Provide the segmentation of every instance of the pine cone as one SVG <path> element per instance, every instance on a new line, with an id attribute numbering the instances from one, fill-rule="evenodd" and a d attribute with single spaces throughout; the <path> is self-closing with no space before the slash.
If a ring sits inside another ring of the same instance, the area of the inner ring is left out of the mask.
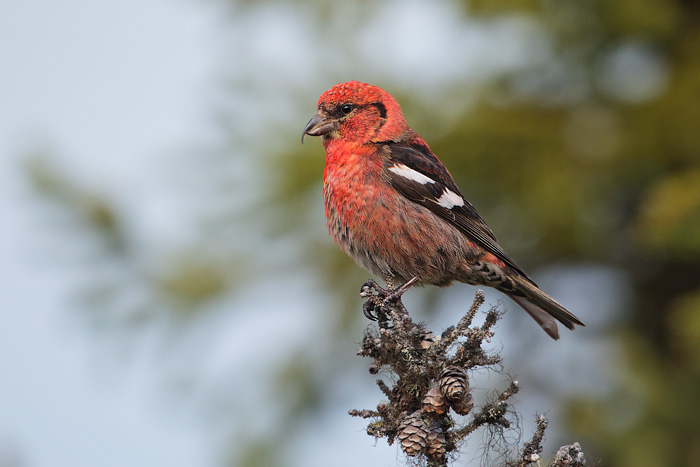
<path id="1" fill-rule="evenodd" d="M 441 392 L 439 387 L 436 385 L 430 389 L 422 400 L 423 408 L 425 412 L 429 412 L 438 414 L 442 414 L 446 412 L 448 408 L 447 404 Z"/>
<path id="2" fill-rule="evenodd" d="M 451 406 L 456 413 L 460 415 L 466 415 L 470 413 L 474 406 L 473 398 L 470 390 L 464 394 L 462 398 L 451 403 Z"/>
<path id="3" fill-rule="evenodd" d="M 468 379 L 466 374 L 462 369 L 452 366 L 444 369 L 439 377 L 438 382 L 441 391 L 446 400 L 452 403 L 463 398 L 466 393 L 468 393 L 469 389 Z"/>
<path id="4" fill-rule="evenodd" d="M 427 438 L 427 446 L 426 451 L 428 455 L 434 458 L 444 457 L 446 450 L 446 439 L 444 434 L 438 423 L 434 423 L 430 426 Z"/>
<path id="5" fill-rule="evenodd" d="M 402 450 L 409 456 L 415 456 L 419 454 L 426 448 L 428 432 L 428 427 L 420 416 L 421 411 L 416 411 L 406 417 L 399 426 L 398 438 L 400 442 Z"/>

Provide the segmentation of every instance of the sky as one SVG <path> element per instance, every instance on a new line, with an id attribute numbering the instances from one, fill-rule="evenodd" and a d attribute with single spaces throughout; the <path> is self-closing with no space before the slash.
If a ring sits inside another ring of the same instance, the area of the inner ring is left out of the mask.
<path id="1" fill-rule="evenodd" d="M 172 146 L 197 137 L 204 129 L 203 93 L 213 80 L 212 32 L 218 27 L 214 13 L 197 2 L 155 0 L 147 2 L 128 0 L 119 2 L 70 0 L 63 2 L 33 0 L 21 2 L 3 2 L 0 13 L 0 204 L 3 217 L 0 242 L 4 247 L 0 269 L 0 466 L 33 466 L 214 465 L 206 432 L 182 414 L 172 413 L 159 401 L 147 356 L 132 358 L 127 366 L 94 345 L 71 317 L 69 292 L 79 279 L 67 269 L 65 273 L 46 266 L 46 255 L 52 255 L 41 213 L 27 212 L 27 202 L 32 196 L 20 171 L 28 153 L 58 148 L 62 169 L 80 179 L 110 191 L 127 182 L 133 189 L 132 196 L 154 204 L 150 212 L 156 212 L 158 203 L 147 194 L 160 192 L 145 177 L 152 176 L 162 154 Z M 166 214 L 155 217 L 161 222 L 169 222 Z M 72 252 L 60 251 L 64 259 Z"/>

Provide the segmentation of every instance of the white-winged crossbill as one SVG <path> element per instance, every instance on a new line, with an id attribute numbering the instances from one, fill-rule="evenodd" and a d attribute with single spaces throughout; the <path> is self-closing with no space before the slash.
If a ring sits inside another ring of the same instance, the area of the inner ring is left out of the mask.
<path id="1" fill-rule="evenodd" d="M 492 232 L 471 204 L 463 197 L 448 171 L 422 138 L 408 126 L 397 101 L 387 92 L 377 87 L 354 81 L 333 86 L 320 96 L 316 112 L 303 131 L 302 142 L 306 135 L 322 136 L 326 154 L 323 191 L 328 230 L 337 244 L 362 267 L 386 279 L 389 286 L 395 281 L 402 283 L 401 293 L 413 283 L 447 286 L 454 281 L 493 287 L 506 294 L 519 305 L 554 339 L 559 339 L 557 320 L 570 329 L 583 323 L 559 303 L 542 291 L 501 247 Z"/>

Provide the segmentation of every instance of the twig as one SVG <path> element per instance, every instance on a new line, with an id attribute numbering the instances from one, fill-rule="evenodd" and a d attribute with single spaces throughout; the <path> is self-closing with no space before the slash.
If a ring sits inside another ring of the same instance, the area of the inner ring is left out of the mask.
<path id="1" fill-rule="evenodd" d="M 386 300 L 387 291 L 378 287 L 373 281 L 368 281 L 362 289 L 362 296 L 368 299 L 363 309 L 367 316 L 378 321 L 379 326 L 369 326 L 357 355 L 373 358 L 369 371 L 376 375 L 380 370 L 389 372 L 394 383 L 392 387 L 380 379 L 375 382 L 388 401 L 378 404 L 375 410 L 349 410 L 350 415 L 373 420 L 367 427 L 367 433 L 376 438 L 385 438 L 390 445 L 398 440 L 402 450 L 409 456 L 421 458 L 429 466 L 447 466 L 450 453 L 457 451 L 466 438 L 481 427 L 488 426 L 492 431 L 510 429 L 515 418 L 509 407 L 510 398 L 519 391 L 518 382 L 514 381 L 491 402 L 484 405 L 475 412 L 467 370 L 474 368 L 490 368 L 500 363 L 500 355 L 488 353 L 482 345 L 493 337 L 495 325 L 503 314 L 503 307 L 492 308 L 487 311 L 484 323 L 479 327 L 472 327 L 474 318 L 485 301 L 483 292 L 479 289 L 472 305 L 456 326 L 449 329 L 437 340 L 423 323 L 414 323 L 400 299 Z M 539 460 L 546 423 L 545 417 L 539 417 L 537 430 L 531 441 L 524 445 L 516 461 L 507 465 L 520 467 Z M 463 421 L 465 416 L 472 416 L 468 424 Z"/>
<path id="2" fill-rule="evenodd" d="M 480 289 L 476 292 L 474 301 L 471 306 L 466 315 L 458 322 L 457 326 L 452 328 L 442 336 L 441 340 L 435 344 L 431 350 L 432 354 L 437 354 L 444 353 L 459 337 L 464 335 L 467 330 L 471 325 L 476 314 L 485 301 L 485 297 L 483 291 Z"/>

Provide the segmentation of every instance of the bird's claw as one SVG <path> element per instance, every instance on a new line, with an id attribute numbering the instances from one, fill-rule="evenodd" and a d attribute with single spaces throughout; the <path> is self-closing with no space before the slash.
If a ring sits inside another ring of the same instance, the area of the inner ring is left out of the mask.
<path id="1" fill-rule="evenodd" d="M 379 321 L 381 323 L 386 321 L 386 315 L 381 308 L 387 305 L 387 297 L 391 295 L 393 291 L 385 289 L 378 285 L 373 279 L 369 279 L 361 286 L 360 295 L 363 298 L 367 298 L 367 301 L 363 305 L 363 314 L 369 319 L 373 321 Z"/>
<path id="2" fill-rule="evenodd" d="M 371 299 L 366 301 L 363 305 L 363 313 L 369 320 L 374 321 L 378 321 L 378 313 L 377 306 Z"/>
<path id="3" fill-rule="evenodd" d="M 400 301 L 402 296 L 419 278 L 415 277 L 398 287 L 393 288 L 393 276 L 387 276 L 387 288 L 382 288 L 372 279 L 367 280 L 362 286 L 360 292 L 361 297 L 368 299 L 363 305 L 363 314 L 369 319 L 373 321 L 378 321 L 380 328 L 390 328 L 389 319 L 389 313 L 391 310 L 391 306 Z"/>
<path id="4" fill-rule="evenodd" d="M 369 279 L 362 285 L 360 293 L 361 297 L 366 298 L 370 297 L 374 297 L 384 299 L 388 295 L 390 291 L 379 286 L 373 279 Z"/>
<path id="5" fill-rule="evenodd" d="M 416 276 L 402 285 L 394 289 L 389 287 L 385 289 L 381 287 L 372 279 L 367 280 L 361 287 L 360 296 L 368 299 L 363 306 L 363 312 L 365 316 L 374 321 L 378 320 L 379 313 L 383 313 L 382 309 L 400 300 L 402 296 L 413 284 L 419 280 Z"/>

